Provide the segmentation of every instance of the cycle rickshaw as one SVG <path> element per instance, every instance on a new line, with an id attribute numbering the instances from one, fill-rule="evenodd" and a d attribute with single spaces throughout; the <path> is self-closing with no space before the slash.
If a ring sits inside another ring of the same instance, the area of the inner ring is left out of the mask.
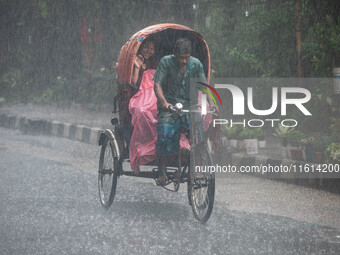
<path id="1" fill-rule="evenodd" d="M 133 64 L 138 50 L 142 42 L 150 36 L 157 38 L 158 44 L 155 55 L 159 59 L 164 56 L 172 53 L 172 48 L 175 42 L 178 38 L 187 37 L 192 43 L 192 55 L 200 60 L 203 65 L 205 74 L 208 80 L 210 75 L 210 58 L 208 46 L 202 36 L 190 28 L 176 24 L 158 24 L 146 28 L 134 34 L 122 48 L 118 62 L 118 89 L 114 104 L 114 112 L 116 112 L 118 103 L 119 115 L 119 119 L 115 118 L 111 120 L 113 127 L 102 132 L 99 139 L 99 144 L 101 148 L 98 176 L 99 195 L 101 203 L 105 208 L 109 208 L 113 202 L 115 196 L 118 178 L 124 175 L 131 176 L 135 176 L 134 171 L 127 171 L 123 169 L 123 162 L 128 162 L 129 158 L 129 147 L 132 130 L 131 117 L 128 107 L 130 99 L 135 92 L 131 82 Z M 181 156 L 178 152 L 178 159 L 167 166 L 167 176 L 170 184 L 164 188 L 173 191 L 178 191 L 180 184 L 187 183 L 187 189 L 189 204 L 192 208 L 194 215 L 200 222 L 205 223 L 209 218 L 212 212 L 214 202 L 215 190 L 215 178 L 214 173 L 205 172 L 197 174 L 195 171 L 195 165 L 204 166 L 209 166 L 213 165 L 211 152 L 207 143 L 208 138 L 199 138 L 198 130 L 200 125 L 202 125 L 202 119 L 196 118 L 199 111 L 195 110 L 176 110 L 170 114 L 186 113 L 192 115 L 190 127 L 190 139 L 191 149 L 185 163 L 181 163 Z M 157 178 L 156 166 L 152 171 L 141 171 L 136 177 Z M 154 162 L 147 165 L 155 166 Z"/>

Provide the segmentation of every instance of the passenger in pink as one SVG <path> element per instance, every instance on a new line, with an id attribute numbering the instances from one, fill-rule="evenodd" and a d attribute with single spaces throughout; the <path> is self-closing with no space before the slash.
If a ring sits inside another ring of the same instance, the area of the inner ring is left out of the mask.
<path id="1" fill-rule="evenodd" d="M 131 167 L 137 175 L 139 172 L 139 166 L 151 162 L 155 159 L 154 152 L 155 136 L 157 139 L 157 135 L 155 128 L 157 125 L 157 100 L 153 91 L 153 78 L 156 66 L 153 57 L 155 50 L 155 41 L 151 38 L 147 38 L 141 45 L 137 53 L 134 63 L 132 78 L 131 83 L 140 90 L 130 99 L 129 110 L 132 116 L 131 122 L 134 128 L 131 137 L 129 149 L 129 155 Z"/>
<path id="2" fill-rule="evenodd" d="M 155 62 L 153 58 L 153 56 L 155 52 L 155 41 L 151 38 L 147 38 L 141 45 L 139 50 L 138 50 L 134 64 L 132 78 L 132 84 L 137 88 L 139 87 L 142 79 L 143 73 L 146 70 L 151 69 L 155 69 L 156 67 Z"/>
<path id="3" fill-rule="evenodd" d="M 153 68 L 148 70 L 144 71 L 139 90 L 130 100 L 129 106 L 129 110 L 132 116 L 132 124 L 134 128 L 133 131 L 130 142 L 129 153 L 130 162 L 132 170 L 137 174 L 139 173 L 139 166 L 151 162 L 155 159 L 155 143 L 157 139 L 157 117 L 158 113 L 157 108 L 157 99 L 154 93 L 153 84 L 154 86 L 153 78 L 155 71 Z"/>

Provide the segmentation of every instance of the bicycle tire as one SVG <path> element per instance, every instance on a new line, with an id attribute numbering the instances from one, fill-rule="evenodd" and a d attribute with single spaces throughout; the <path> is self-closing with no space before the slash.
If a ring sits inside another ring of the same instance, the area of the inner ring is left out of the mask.
<path id="1" fill-rule="evenodd" d="M 212 166 L 213 164 L 212 157 L 210 151 L 206 146 L 202 145 L 196 149 L 195 155 L 192 155 L 193 158 L 189 169 L 188 190 L 189 204 L 191 205 L 194 216 L 198 220 L 203 224 L 207 222 L 211 215 L 214 203 L 215 191 L 215 177 L 214 173 L 195 173 L 195 166 Z"/>
<path id="2" fill-rule="evenodd" d="M 117 184 L 118 170 L 118 160 L 115 146 L 111 142 L 106 136 L 101 148 L 99 164 L 98 179 L 98 183 L 99 195 L 100 201 L 103 207 L 108 209 L 112 204 L 115 196 Z"/>

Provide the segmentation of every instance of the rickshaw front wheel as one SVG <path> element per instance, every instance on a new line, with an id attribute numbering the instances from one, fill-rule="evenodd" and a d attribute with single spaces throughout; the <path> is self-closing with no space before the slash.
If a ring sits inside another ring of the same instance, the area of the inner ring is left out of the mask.
<path id="1" fill-rule="evenodd" d="M 212 212 L 214 202 L 215 190 L 215 177 L 214 173 L 206 172 L 196 172 L 195 166 L 199 166 L 202 170 L 205 166 L 208 170 L 208 166 L 212 166 L 212 158 L 211 154 L 209 150 L 206 146 L 200 146 L 197 150 L 190 155 L 191 158 L 188 183 L 188 192 L 189 204 L 191 205 L 194 216 L 198 220 L 203 224 L 207 222 Z"/>
<path id="2" fill-rule="evenodd" d="M 106 136 L 102 144 L 99 163 L 98 180 L 99 195 L 101 204 L 106 208 L 109 208 L 113 202 L 116 191 L 118 172 L 118 163 L 119 161 L 117 155 L 115 146 L 112 143 Z"/>

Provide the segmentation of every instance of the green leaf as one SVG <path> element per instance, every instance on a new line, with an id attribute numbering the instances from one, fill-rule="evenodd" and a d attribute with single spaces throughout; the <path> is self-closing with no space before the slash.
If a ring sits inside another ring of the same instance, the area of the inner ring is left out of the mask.
<path id="1" fill-rule="evenodd" d="M 38 5 L 38 6 L 40 10 L 41 16 L 45 19 L 47 16 L 48 12 L 47 5 L 47 1 L 45 0 L 39 0 Z"/>

